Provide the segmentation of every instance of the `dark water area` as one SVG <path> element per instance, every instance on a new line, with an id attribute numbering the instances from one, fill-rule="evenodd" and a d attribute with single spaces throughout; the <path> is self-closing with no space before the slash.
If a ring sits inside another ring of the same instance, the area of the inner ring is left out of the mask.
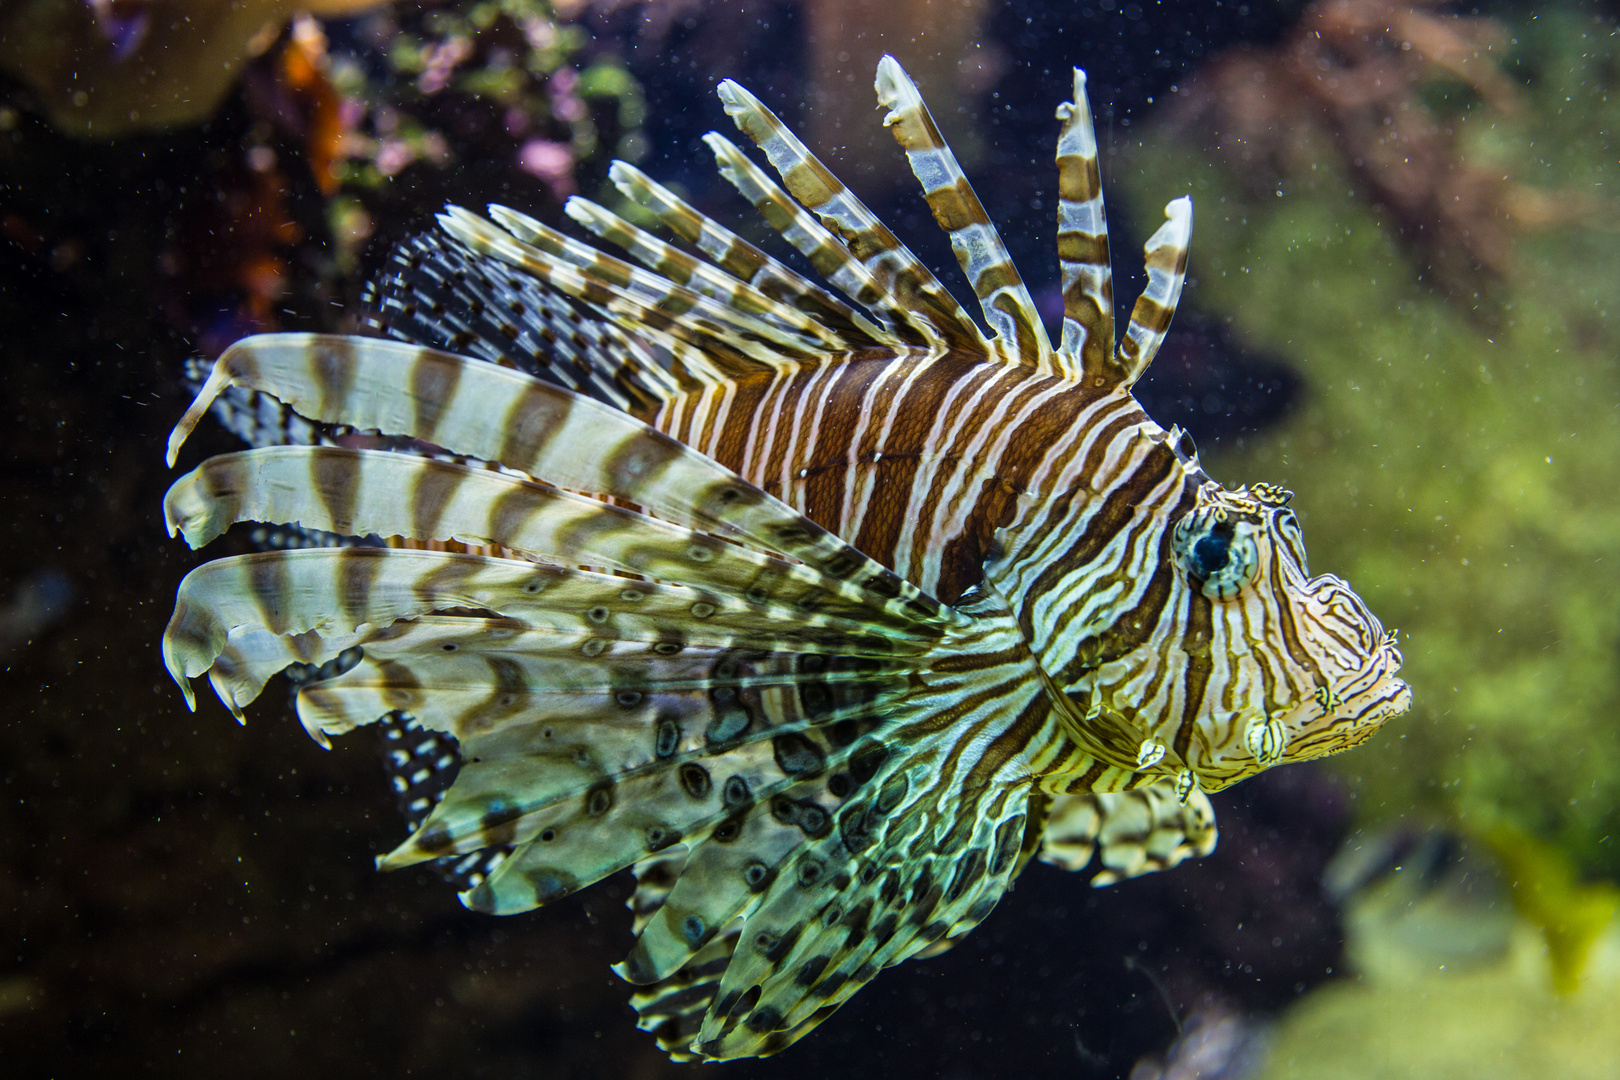
<path id="1" fill-rule="evenodd" d="M 242 728 L 203 689 L 189 714 L 156 651 L 180 579 L 200 558 L 162 534 L 163 440 L 188 400 L 183 365 L 254 329 L 346 330 L 366 276 L 445 200 L 513 199 L 513 170 L 487 162 L 448 172 L 408 170 L 369 203 L 372 231 L 344 270 L 321 179 L 299 157 L 300 130 L 267 125 L 248 78 L 202 126 L 89 142 L 55 132 L 14 79 L 5 84 L 0 148 L 0 351 L 9 429 L 1 443 L 0 664 L 0 1071 L 9 1077 L 654 1077 L 687 1075 L 633 1027 L 628 987 L 607 970 L 629 947 L 626 874 L 534 913 L 499 920 L 470 913 L 429 872 L 376 873 L 371 861 L 403 835 L 372 739 L 363 731 L 322 752 L 304 736 L 275 682 Z M 1343 927 L 1320 885 L 1323 869 L 1351 826 L 1347 793 L 1321 769 L 1296 765 L 1215 796 L 1223 838 L 1213 857 L 1097 891 L 1080 876 L 1033 864 L 984 925 L 945 955 L 885 972 L 812 1036 L 775 1059 L 706 1068 L 724 1077 L 1124 1077 L 1203 1022 L 1273 1015 L 1343 967 Z M 1017 0 L 990 7 L 983 34 L 1006 56 L 1004 74 L 966 107 L 984 142 L 979 189 L 1037 295 L 1053 289 L 1051 117 L 1073 64 L 1087 67 L 1102 132 L 1121 138 L 1176 81 L 1231 44 L 1274 42 L 1298 12 L 1295 4 L 1056 4 Z M 646 98 L 646 171 L 681 183 L 700 207 L 728 208 L 696 139 L 728 124 L 711 94 L 717 76 L 734 76 L 793 121 L 805 73 L 803 8 L 778 2 L 710 16 L 700 7 L 656 46 L 638 45 L 634 9 L 600 16 L 593 51 L 621 52 Z M 1229 445 L 1281 421 L 1306 393 L 1288 362 L 1241 346 L 1216 318 L 1197 313 L 1197 289 L 1139 396 L 1156 419 L 1185 426 L 1202 445 Z M 919 199 L 898 187 L 872 192 L 871 205 L 942 274 L 952 257 Z M 1135 296 L 1142 229 L 1110 201 L 1121 294 Z M 275 191 L 241 163 L 248 142 L 276 150 Z M 254 280 L 268 259 L 286 288 L 255 308 Z M 579 189 L 593 192 L 605 173 L 606 152 L 579 163 Z M 236 449 L 230 435 L 206 424 L 192 452 Z M 534 186 L 537 216 L 560 221 L 560 194 Z"/>

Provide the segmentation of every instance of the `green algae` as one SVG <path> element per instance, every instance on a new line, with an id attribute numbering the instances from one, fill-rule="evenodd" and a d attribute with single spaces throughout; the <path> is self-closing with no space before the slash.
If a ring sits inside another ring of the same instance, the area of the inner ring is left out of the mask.
<path id="1" fill-rule="evenodd" d="M 1590 973 L 1576 996 L 1556 995 L 1545 981 L 1544 943 L 1534 928 L 1520 923 L 1504 956 L 1492 964 L 1391 978 L 1380 971 L 1318 989 L 1292 1010 L 1275 1029 L 1263 1080 L 1521 1080 L 1553 1076 L 1563 1080 L 1611 1080 L 1620 1057 L 1620 933 L 1611 932 L 1603 939 Z"/>
<path id="2" fill-rule="evenodd" d="M 1192 190 L 1196 211 L 1188 300 L 1229 323 L 1247 344 L 1288 357 L 1307 381 L 1307 402 L 1279 429 L 1205 457 L 1211 473 L 1226 482 L 1275 481 L 1294 489 L 1316 570 L 1347 577 L 1387 625 L 1400 628 L 1415 708 L 1364 747 L 1335 760 L 1368 822 L 1405 816 L 1498 821 L 1557 845 L 1588 875 L 1620 876 L 1620 458 L 1620 331 L 1608 308 L 1620 302 L 1620 238 L 1615 237 L 1611 189 L 1620 176 L 1620 51 L 1612 27 L 1568 13 L 1544 16 L 1517 30 L 1513 72 L 1524 84 L 1524 107 L 1507 116 L 1473 104 L 1454 119 L 1467 158 L 1591 209 L 1587 225 L 1537 231 L 1518 240 L 1516 269 L 1474 297 L 1443 294 L 1423 281 L 1424 256 L 1397 237 L 1393 224 L 1358 191 L 1326 142 L 1314 163 L 1266 192 L 1245 184 L 1210 152 L 1148 131 L 1126 170 L 1127 197 L 1143 222 L 1171 197 Z"/>
<path id="3" fill-rule="evenodd" d="M 1565 854 L 1504 822 L 1496 822 L 1476 831 L 1496 856 L 1511 885 L 1510 895 L 1515 909 L 1540 930 L 1545 940 L 1553 988 L 1565 996 L 1576 992 L 1592 960 L 1595 947 L 1620 910 L 1620 889 L 1609 881 L 1579 882 L 1575 869 Z"/>

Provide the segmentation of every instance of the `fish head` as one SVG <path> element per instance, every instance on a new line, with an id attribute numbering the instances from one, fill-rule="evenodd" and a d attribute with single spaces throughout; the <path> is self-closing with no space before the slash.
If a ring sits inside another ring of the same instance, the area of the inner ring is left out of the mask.
<path id="1" fill-rule="evenodd" d="M 1170 663 L 1166 684 L 1176 687 L 1157 716 L 1138 712 L 1133 726 L 1147 727 L 1168 753 L 1164 767 L 1193 773 L 1202 791 L 1217 790 L 1273 765 L 1322 757 L 1357 745 L 1410 706 L 1410 689 L 1398 676 L 1402 660 L 1396 641 L 1344 580 L 1330 574 L 1310 576 L 1302 530 L 1286 490 L 1266 483 L 1230 491 L 1207 479 L 1197 485 L 1193 506 L 1167 524 L 1169 557 L 1175 577 L 1169 609 L 1180 616 L 1168 621 L 1157 652 Z"/>

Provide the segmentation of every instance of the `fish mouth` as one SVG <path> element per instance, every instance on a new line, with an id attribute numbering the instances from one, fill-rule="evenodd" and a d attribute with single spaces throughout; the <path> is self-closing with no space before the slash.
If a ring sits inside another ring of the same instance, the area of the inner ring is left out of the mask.
<path id="1" fill-rule="evenodd" d="M 1285 723 L 1299 733 L 1289 751 L 1288 760 L 1303 760 L 1340 752 L 1362 743 L 1389 721 L 1406 713 L 1412 707 L 1411 687 L 1398 675 L 1403 659 L 1390 634 L 1364 666 L 1295 710 Z"/>

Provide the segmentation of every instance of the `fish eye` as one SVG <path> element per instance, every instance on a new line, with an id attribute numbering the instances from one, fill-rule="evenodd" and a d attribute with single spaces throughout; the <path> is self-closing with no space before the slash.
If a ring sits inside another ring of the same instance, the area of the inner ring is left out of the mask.
<path id="1" fill-rule="evenodd" d="M 1233 521 L 1212 509 L 1190 513 L 1176 525 L 1172 538 L 1172 551 L 1179 568 L 1211 599 L 1230 600 L 1254 579 L 1259 565 L 1258 549 L 1251 534 L 1252 526 L 1244 521 Z"/>

